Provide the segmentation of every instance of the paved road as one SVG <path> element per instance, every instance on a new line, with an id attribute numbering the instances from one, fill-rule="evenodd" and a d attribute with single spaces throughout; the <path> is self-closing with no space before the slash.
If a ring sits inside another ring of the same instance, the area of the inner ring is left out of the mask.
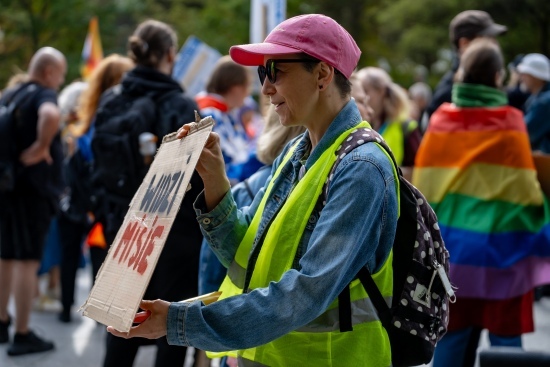
<path id="1" fill-rule="evenodd" d="M 106 333 L 105 327 L 86 317 L 81 316 L 74 310 L 72 323 L 66 324 L 57 321 L 57 313 L 51 312 L 33 312 L 31 319 L 31 327 L 37 334 L 45 337 L 55 342 L 56 346 L 55 351 L 17 357 L 8 357 L 6 353 L 7 345 L 0 345 L 0 367 L 98 367 L 102 365 L 105 350 L 104 343 Z M 84 303 L 91 288 L 91 269 L 78 269 L 76 304 L 79 306 Z M 146 346 L 140 348 L 133 367 L 149 367 L 153 366 L 155 346 Z M 13 303 L 11 307 L 13 315 Z"/>
<path id="2" fill-rule="evenodd" d="M 57 314 L 49 312 L 34 312 L 31 319 L 31 327 L 40 334 L 56 342 L 56 351 L 17 357 L 8 357 L 6 353 L 7 345 L 0 345 L 0 367 L 101 367 L 104 351 L 105 327 L 92 320 L 75 313 L 73 317 L 73 322 L 69 324 L 60 323 L 57 319 Z M 536 332 L 524 336 L 524 346 L 525 350 L 550 351 L 550 298 L 546 298 L 535 305 L 535 312 Z M 77 304 L 81 305 L 85 300 L 90 289 L 91 284 L 90 269 L 79 269 L 78 281 Z M 153 345 L 140 348 L 134 367 L 152 367 L 155 349 Z M 486 335 L 479 348 L 487 348 Z"/>

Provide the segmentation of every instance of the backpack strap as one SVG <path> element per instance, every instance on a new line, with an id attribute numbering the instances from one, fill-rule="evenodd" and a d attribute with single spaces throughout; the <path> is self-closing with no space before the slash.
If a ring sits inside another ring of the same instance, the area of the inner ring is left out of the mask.
<path id="1" fill-rule="evenodd" d="M 337 158 L 328 176 L 332 177 L 336 168 L 342 159 L 354 149 L 366 143 L 373 142 L 381 146 L 387 154 L 396 169 L 398 175 L 398 179 L 402 179 L 402 173 L 397 164 L 391 150 L 380 134 L 371 128 L 358 128 L 345 139 L 343 144 L 339 148 L 336 153 Z M 378 312 L 379 318 L 384 326 L 389 325 L 391 321 L 391 311 L 380 291 L 376 285 L 368 269 L 364 265 L 354 279 L 359 278 L 373 304 Z M 353 331 L 349 283 L 338 296 L 339 306 L 340 332 Z M 329 179 L 322 190 L 322 203 L 326 203 L 326 199 L 328 195 Z"/>
<path id="2" fill-rule="evenodd" d="M 9 110 L 11 114 L 31 97 L 35 95 L 40 89 L 35 82 L 27 82 L 17 88 L 10 97 L 6 101 L 5 105 Z M 30 92 L 28 93 L 21 93 L 23 92 Z"/>
<path id="3" fill-rule="evenodd" d="M 361 282 L 367 293 L 370 299 L 378 312 L 378 315 L 382 324 L 386 329 L 390 324 L 392 317 L 390 308 L 387 304 L 384 299 L 372 276 L 366 267 L 362 267 L 359 272 L 357 276 Z M 349 285 L 345 288 L 349 289 Z"/>
<path id="4" fill-rule="evenodd" d="M 345 332 L 353 330 L 352 323 L 351 306 L 351 302 L 350 289 L 348 284 L 338 296 L 339 316 L 340 332 Z"/>
<path id="5" fill-rule="evenodd" d="M 11 116 L 11 120 L 9 122 L 9 129 L 16 129 L 16 119 L 17 121 L 16 111 L 27 101 L 37 93 L 40 89 L 38 84 L 34 82 L 27 82 L 17 88 L 10 97 L 6 99 L 6 101 L 4 105 L 0 107 L 2 109 L 6 109 L 6 113 L 7 113 Z M 12 148 L 11 148 L 14 152 L 18 151 L 16 139 L 12 141 Z"/>

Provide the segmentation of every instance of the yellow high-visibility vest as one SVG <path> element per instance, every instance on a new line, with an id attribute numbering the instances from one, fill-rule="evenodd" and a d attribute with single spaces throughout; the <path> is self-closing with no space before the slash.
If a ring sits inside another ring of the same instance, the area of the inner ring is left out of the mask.
<path id="1" fill-rule="evenodd" d="M 207 353 L 212 357 L 218 357 L 222 355 L 237 355 L 243 366 L 391 366 L 391 350 L 387 334 L 379 319 L 375 308 L 359 280 L 354 280 L 350 285 L 353 331 L 340 333 L 339 324 L 338 299 L 334 300 L 324 313 L 308 324 L 269 343 L 253 348 L 225 353 Z M 249 289 L 264 288 L 272 281 L 278 282 L 285 272 L 291 269 L 302 234 L 330 171 L 336 159 L 335 153 L 346 137 L 357 128 L 371 129 L 367 122 L 363 122 L 355 127 L 341 134 L 321 156 L 296 185 L 268 228 L 249 282 Z M 220 299 L 242 294 L 244 285 L 248 258 L 253 245 L 264 208 L 273 186 L 281 172 L 282 168 L 290 159 L 297 145 L 296 143 L 284 157 L 267 188 L 263 198 L 241 243 L 238 248 L 234 259 L 220 288 L 221 294 Z M 393 282 L 392 261 L 393 256 L 391 251 L 387 260 L 378 272 L 372 275 L 374 280 L 387 302 L 391 304 Z"/>
<path id="2" fill-rule="evenodd" d="M 398 166 L 401 166 L 403 162 L 404 157 L 405 129 L 407 134 L 411 132 L 418 127 L 417 121 L 412 121 L 408 122 L 407 126 L 403 128 L 403 123 L 399 121 L 394 121 L 389 123 L 384 127 L 380 133 L 390 148 L 393 154 L 395 159 Z"/>

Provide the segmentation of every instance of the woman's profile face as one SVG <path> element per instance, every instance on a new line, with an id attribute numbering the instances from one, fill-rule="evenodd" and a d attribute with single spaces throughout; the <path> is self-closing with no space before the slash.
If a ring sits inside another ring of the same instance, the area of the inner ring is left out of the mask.
<path id="1" fill-rule="evenodd" d="M 263 82 L 262 93 L 270 98 L 270 102 L 275 106 L 275 112 L 279 115 L 281 124 L 287 126 L 308 125 L 314 120 L 316 111 L 316 105 L 318 101 L 318 93 L 319 87 L 315 72 L 311 72 L 306 70 L 301 62 L 279 63 L 275 62 L 276 74 L 276 78 L 273 83 L 266 77 Z M 264 62 L 270 59 L 277 61 L 278 60 L 301 59 L 300 55 L 290 54 L 292 55 L 268 55 L 264 57 Z"/>

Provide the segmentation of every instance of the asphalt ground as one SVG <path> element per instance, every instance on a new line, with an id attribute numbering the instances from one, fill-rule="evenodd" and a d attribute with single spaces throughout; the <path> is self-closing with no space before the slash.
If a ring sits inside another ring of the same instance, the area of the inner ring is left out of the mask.
<path id="1" fill-rule="evenodd" d="M 57 320 L 57 312 L 52 311 L 32 312 L 30 327 L 39 335 L 53 341 L 56 345 L 56 349 L 50 352 L 14 357 L 6 356 L 7 344 L 0 345 L 0 367 L 98 367 L 102 365 L 105 349 L 104 343 L 106 332 L 105 327 L 88 318 L 82 316 L 75 311 L 85 301 L 91 287 L 91 272 L 89 268 L 85 268 L 78 271 L 77 280 L 76 305 L 73 314 L 73 322 L 65 324 Z M 550 352 L 550 296 L 534 304 L 536 331 L 523 336 L 524 349 L 528 351 L 539 351 Z M 155 346 L 145 346 L 140 348 L 133 367 L 152 367 L 155 353 Z M 479 350 L 488 348 L 487 335 L 483 334 Z M 185 365 L 190 367 L 193 358 L 188 358 Z M 10 304 L 11 314 L 15 305 Z"/>

